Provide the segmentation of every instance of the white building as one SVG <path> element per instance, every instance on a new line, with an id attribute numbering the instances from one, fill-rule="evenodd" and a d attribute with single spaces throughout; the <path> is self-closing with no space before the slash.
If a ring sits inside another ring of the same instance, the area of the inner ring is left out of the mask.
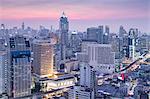
<path id="1" fill-rule="evenodd" d="M 112 53 L 111 45 L 107 44 L 99 44 L 95 42 L 83 42 L 82 45 L 82 52 L 78 53 L 78 59 L 80 62 L 84 62 L 90 64 L 88 65 L 93 66 L 94 69 L 99 73 L 110 73 L 114 72 L 115 68 L 114 63 L 115 65 L 115 55 L 113 51 Z"/>
<path id="2" fill-rule="evenodd" d="M 88 89 L 83 88 L 85 87 L 78 86 L 74 86 L 74 88 L 69 90 L 68 95 L 68 99 L 94 99 L 94 95 L 93 97 L 94 94 Z"/>
<path id="3" fill-rule="evenodd" d="M 81 63 L 80 70 L 80 85 L 88 88 L 94 89 L 95 81 L 96 83 L 95 78 L 95 72 L 93 67 L 85 63 Z"/>
<path id="4" fill-rule="evenodd" d="M 42 78 L 39 80 L 39 82 L 42 87 L 41 86 L 41 91 L 47 91 L 59 89 L 70 87 L 75 85 L 76 81 L 76 79 L 73 75 L 69 74 L 59 74 L 57 75 L 57 74 L 52 77 L 48 77 Z"/>

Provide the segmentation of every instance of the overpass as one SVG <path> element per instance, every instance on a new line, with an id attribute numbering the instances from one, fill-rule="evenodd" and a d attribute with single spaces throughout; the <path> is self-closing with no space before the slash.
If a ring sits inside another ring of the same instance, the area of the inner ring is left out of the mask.
<path id="1" fill-rule="evenodd" d="M 127 72 L 135 70 L 135 69 L 139 67 L 137 66 L 141 63 L 145 63 L 143 62 L 148 59 L 149 57 L 150 59 L 150 51 L 148 52 L 143 54 L 137 59 L 121 70 L 119 72 L 107 75 L 102 76 L 104 77 L 99 77 L 98 80 L 107 80 L 108 78 L 112 78 L 117 75 L 121 75 L 119 74 L 126 72 L 124 71 L 129 71 Z M 148 64 L 150 64 L 150 63 L 145 62 Z M 133 69 L 132 70 L 132 68 L 133 68 Z"/>

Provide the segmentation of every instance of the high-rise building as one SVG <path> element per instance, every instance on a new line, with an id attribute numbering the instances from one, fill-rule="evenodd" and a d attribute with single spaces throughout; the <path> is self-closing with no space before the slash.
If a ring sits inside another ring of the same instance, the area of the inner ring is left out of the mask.
<path id="1" fill-rule="evenodd" d="M 9 39 L 9 43 L 8 41 L 9 49 L 8 53 L 9 55 L 9 69 L 8 74 L 9 72 L 10 88 L 10 97 L 14 97 L 13 98 L 29 95 L 31 94 L 31 66 L 30 55 L 31 57 L 30 50 L 30 44 L 28 39 L 22 36 L 18 35 L 17 35 L 13 37 L 10 37 Z"/>
<path id="2" fill-rule="evenodd" d="M 0 51 L 0 93 L 1 95 L 5 93 L 6 94 L 8 94 L 8 63 L 7 52 L 5 51 Z"/>
<path id="3" fill-rule="evenodd" d="M 107 26 L 105 26 L 105 33 L 103 35 L 103 44 L 109 44 L 109 27 Z"/>
<path id="4" fill-rule="evenodd" d="M 1 24 L 0 31 L 0 38 L 4 38 L 4 37 L 6 34 L 6 29 L 4 24 Z"/>
<path id="5" fill-rule="evenodd" d="M 98 28 L 96 27 L 90 27 L 92 28 L 88 28 L 87 31 L 87 39 L 89 40 L 93 40 L 97 41 L 99 39 L 97 38 L 98 32 Z"/>
<path id="6" fill-rule="evenodd" d="M 127 35 L 127 33 L 123 26 L 120 26 L 119 31 L 119 37 L 122 38 L 123 36 Z"/>
<path id="7" fill-rule="evenodd" d="M 93 67 L 86 63 L 81 63 L 80 68 L 80 85 L 85 87 L 88 88 L 93 89 L 95 85 L 95 72 Z"/>
<path id="8" fill-rule="evenodd" d="M 66 50 L 69 44 L 68 41 L 68 36 L 69 24 L 68 19 L 64 12 L 63 12 L 62 16 L 60 18 L 60 27 L 59 27 L 61 35 L 61 39 L 60 42 L 61 40 L 60 45 L 61 45 L 60 48 L 61 46 L 60 52 L 61 50 L 61 60 L 63 60 L 63 62 L 66 58 Z"/>
<path id="9" fill-rule="evenodd" d="M 22 30 L 26 29 L 25 28 L 25 25 L 23 21 L 22 26 Z"/>
<path id="10" fill-rule="evenodd" d="M 104 29 L 102 25 L 98 27 L 99 29 L 98 36 L 97 34 L 98 39 L 98 43 L 101 44 L 103 44 L 103 39 Z"/>
<path id="11" fill-rule="evenodd" d="M 70 45 L 72 49 L 73 52 L 79 52 L 81 50 L 80 46 L 81 48 L 80 44 L 81 46 L 81 41 L 82 41 L 79 35 L 80 34 L 74 33 L 72 33 L 71 36 L 70 42 L 71 41 Z"/>
<path id="12" fill-rule="evenodd" d="M 77 99 L 75 98 L 80 99 L 96 99 L 94 98 L 95 96 L 95 90 L 96 92 L 95 87 L 96 89 L 95 85 L 96 87 L 95 71 L 93 67 L 86 63 L 81 63 L 80 66 L 80 84 L 76 86 L 75 86 L 71 89 L 70 89 L 68 93 L 69 93 L 68 98 L 71 99 Z"/>
<path id="13" fill-rule="evenodd" d="M 103 43 L 103 26 L 99 26 L 98 28 L 96 27 L 92 27 L 87 29 L 87 39 L 90 40 L 95 41 L 101 44 Z"/>
<path id="14" fill-rule="evenodd" d="M 80 62 L 84 62 L 89 64 L 90 66 L 94 66 L 92 67 L 97 71 L 95 72 L 104 73 L 110 73 L 114 72 L 114 68 L 115 70 L 114 65 L 115 53 L 113 52 L 112 51 L 111 45 L 107 44 L 99 44 L 95 42 L 82 42 L 82 50 L 79 54 L 78 52 L 78 59 Z"/>
<path id="15" fill-rule="evenodd" d="M 51 40 L 38 39 L 40 40 L 34 40 L 33 43 L 33 70 L 34 74 L 35 74 L 40 77 L 47 77 L 52 75 L 53 73 L 53 50 L 54 52 L 53 44 L 49 41 Z"/>
<path id="16" fill-rule="evenodd" d="M 139 38 L 138 42 L 139 40 L 138 45 L 138 49 L 141 53 L 145 53 L 144 52 L 149 50 L 149 45 L 150 41 L 149 40 L 149 36 L 147 35 L 143 35 L 140 37 Z"/>
<path id="17" fill-rule="evenodd" d="M 128 57 L 132 59 L 133 61 L 135 59 L 135 55 L 136 47 L 138 43 L 137 44 L 138 30 L 136 29 L 131 28 L 129 31 L 128 45 L 128 49 L 129 53 L 128 51 Z"/>

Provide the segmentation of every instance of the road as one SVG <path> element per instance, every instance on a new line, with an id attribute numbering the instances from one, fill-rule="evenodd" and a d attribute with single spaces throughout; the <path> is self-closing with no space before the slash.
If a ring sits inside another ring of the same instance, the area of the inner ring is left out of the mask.
<path id="1" fill-rule="evenodd" d="M 102 77 L 98 78 L 98 80 L 105 80 L 109 78 L 113 78 L 114 76 L 119 75 L 124 72 L 127 71 L 131 70 L 130 69 L 130 68 L 134 68 L 134 71 L 138 66 L 135 65 L 138 64 L 139 64 L 149 58 L 150 58 L 150 52 L 147 53 L 140 56 L 143 56 L 139 58 L 134 61 L 127 66 L 121 70 L 120 71 L 120 72 L 107 75 L 106 75 Z M 137 66 L 136 67 L 136 68 L 133 67 Z"/>

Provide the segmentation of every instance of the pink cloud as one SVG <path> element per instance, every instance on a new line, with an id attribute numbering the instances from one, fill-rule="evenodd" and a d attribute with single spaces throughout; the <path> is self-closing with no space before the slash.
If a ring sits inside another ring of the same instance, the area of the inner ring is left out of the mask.
<path id="1" fill-rule="evenodd" d="M 146 13 L 142 13 L 142 11 L 138 11 L 135 9 L 130 9 L 130 11 L 127 10 L 129 9 L 119 9 L 113 8 L 115 9 L 109 8 L 108 9 L 102 8 L 96 8 L 89 6 L 81 6 L 75 5 L 77 6 L 69 5 L 62 5 L 64 6 L 60 6 L 60 8 L 55 7 L 55 6 L 37 7 L 33 8 L 32 7 L 26 8 L 28 7 L 18 8 L 6 8 L 0 9 L 0 10 L 2 14 L 0 18 L 2 20 L 13 19 L 13 20 L 30 19 L 41 19 L 39 20 L 46 19 L 50 19 L 55 20 L 59 18 L 64 8 L 66 12 L 69 19 L 76 20 L 97 20 L 114 19 L 118 19 L 137 18 L 148 17 L 148 14 Z M 138 14 L 141 13 L 143 14 Z"/>

